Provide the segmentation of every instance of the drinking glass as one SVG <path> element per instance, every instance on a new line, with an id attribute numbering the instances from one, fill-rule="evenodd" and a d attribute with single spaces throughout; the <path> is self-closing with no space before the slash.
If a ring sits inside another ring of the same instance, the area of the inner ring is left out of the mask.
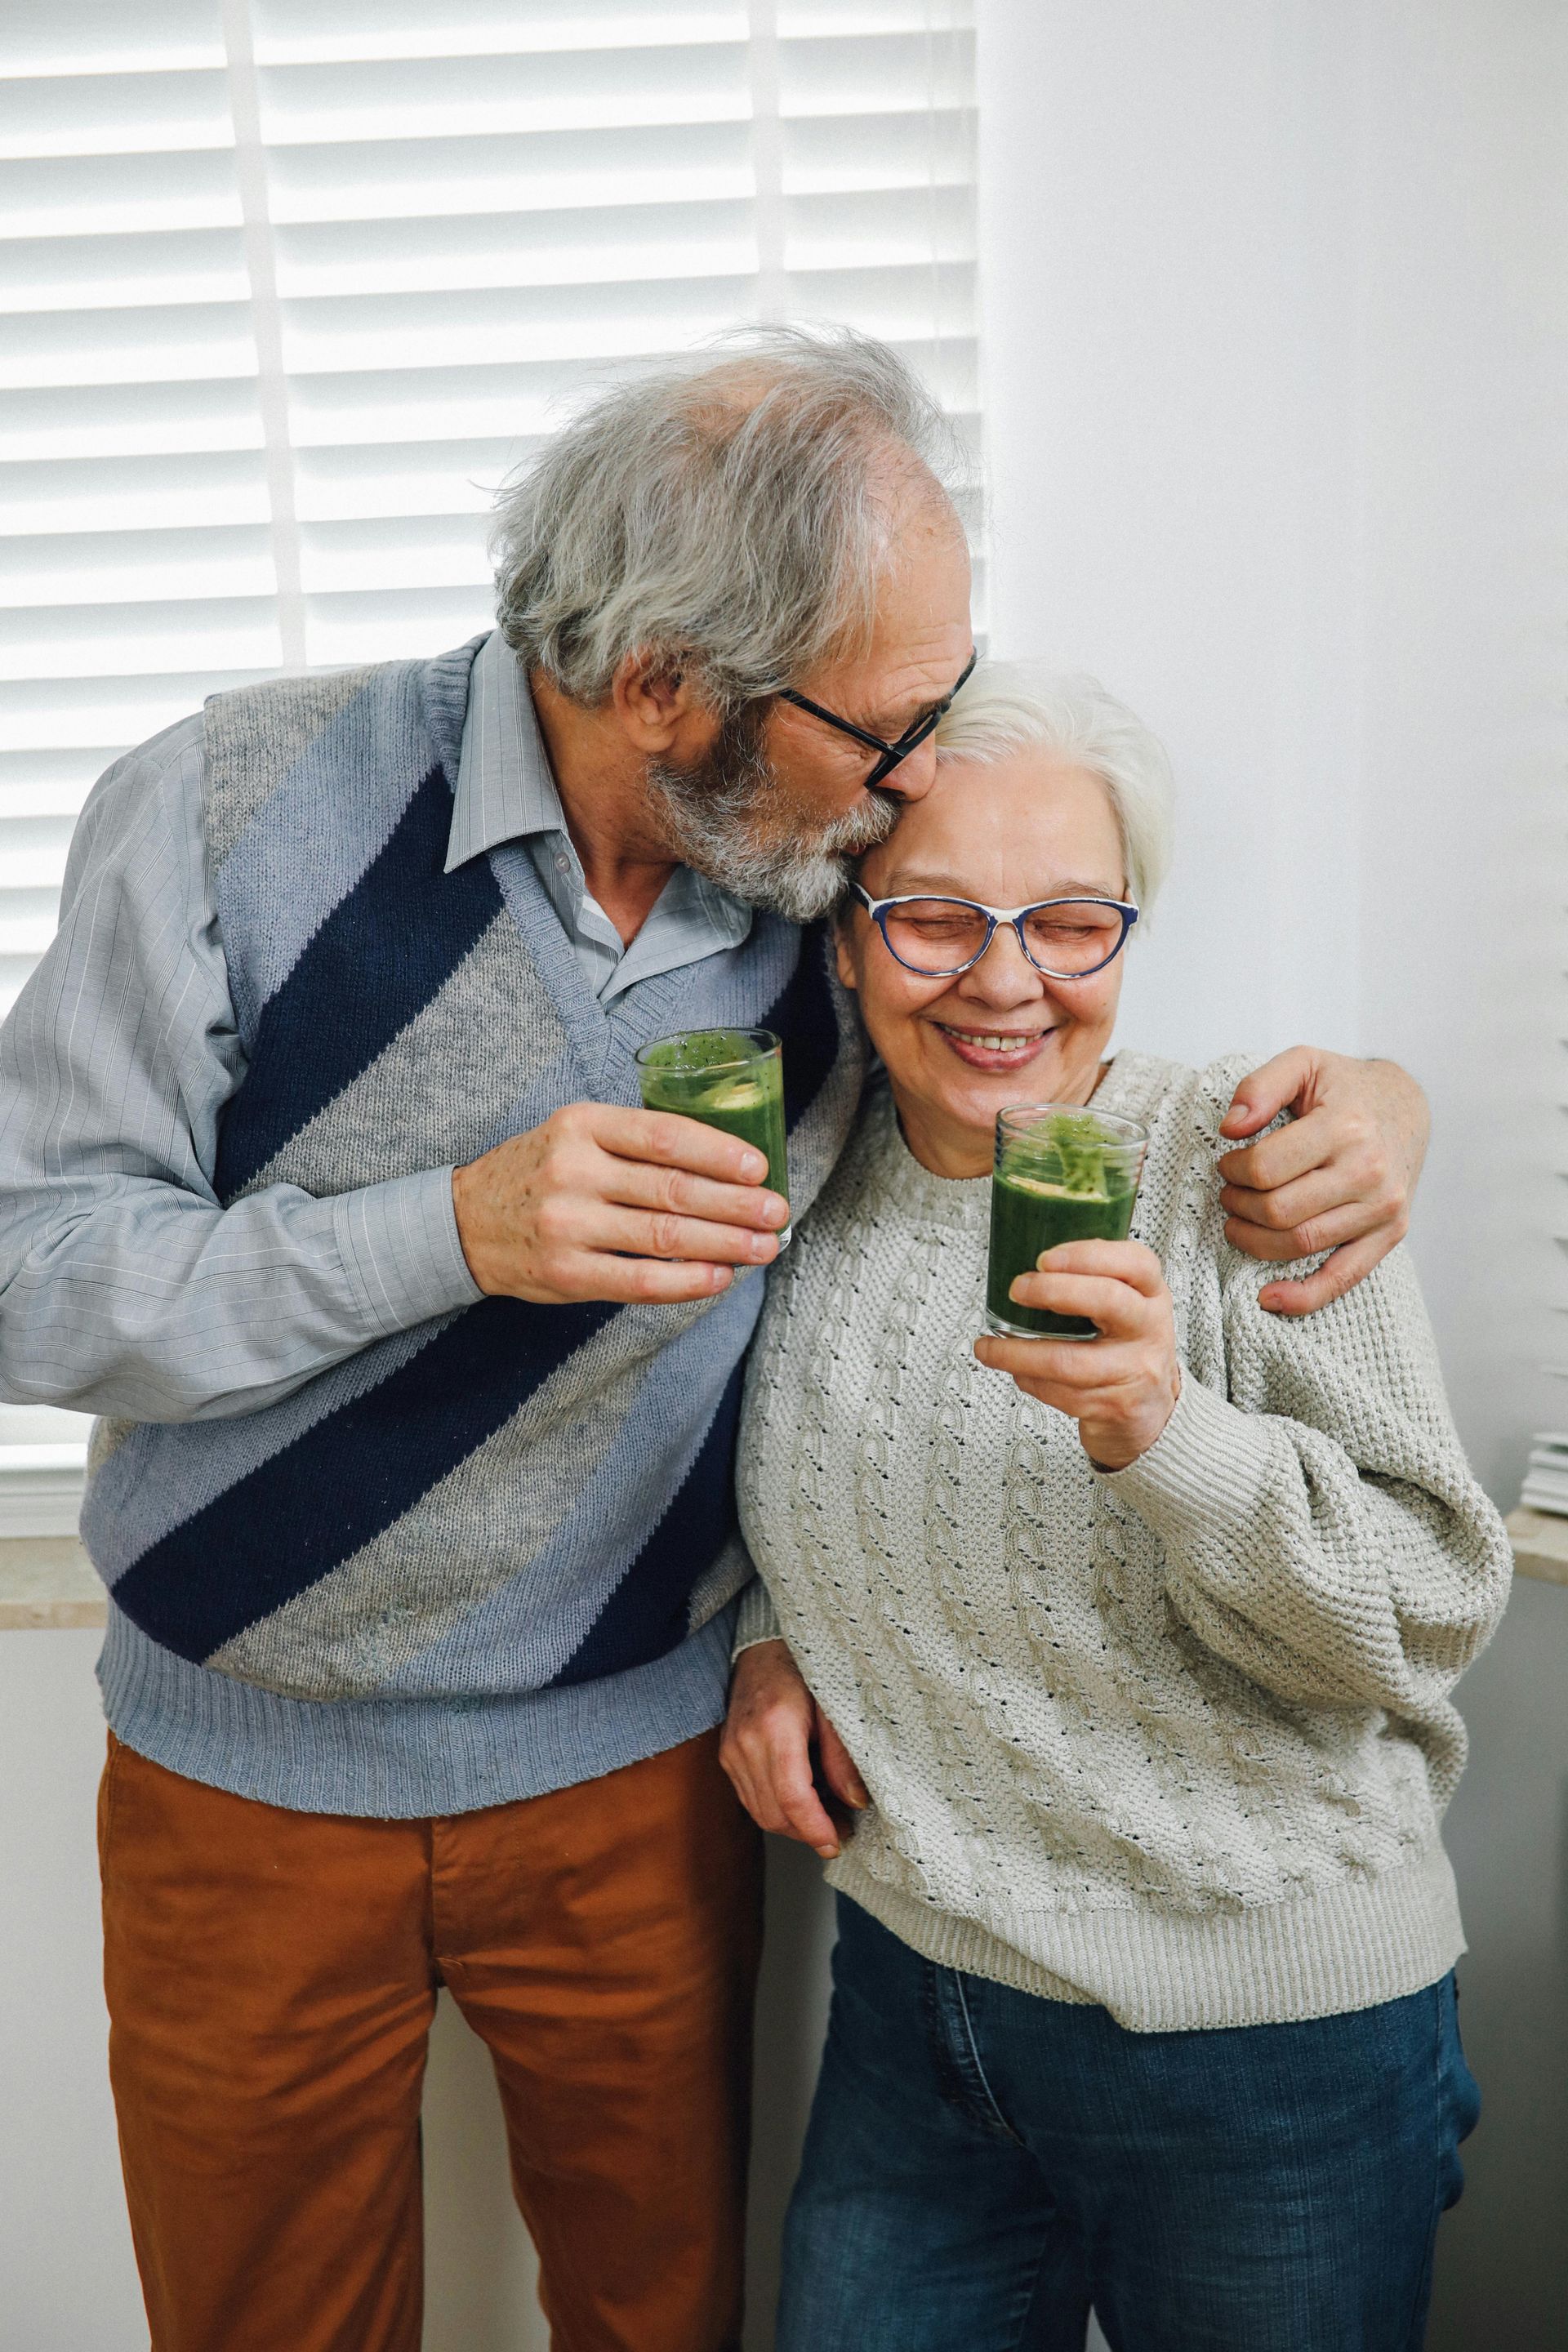
<path id="1" fill-rule="evenodd" d="M 1021 1273 L 1036 1271 L 1038 1255 L 1067 1242 L 1086 1239 L 1123 1240 L 1129 1232 L 1148 1138 L 1147 1129 L 1133 1121 L 1075 1106 L 1050 1103 L 1005 1109 L 996 1121 L 987 1288 L 986 1327 L 994 1333 L 1013 1338 L 1049 1337 L 1092 1341 L 1100 1333 L 1089 1319 L 1018 1305 L 1010 1296 L 1011 1284 Z"/>
<path id="2" fill-rule="evenodd" d="M 689 1117 L 738 1137 L 763 1152 L 768 1163 L 766 1185 L 787 1200 L 786 1136 L 781 1041 L 770 1031 L 719 1028 L 676 1033 L 643 1045 L 636 1055 L 645 1108 Z M 788 1224 L 776 1235 L 782 1250 L 791 1241 L 793 1228 Z"/>

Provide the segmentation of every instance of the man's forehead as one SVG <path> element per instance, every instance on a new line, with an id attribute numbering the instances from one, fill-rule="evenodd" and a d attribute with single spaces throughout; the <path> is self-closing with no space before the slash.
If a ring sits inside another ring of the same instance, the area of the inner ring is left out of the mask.
<path id="1" fill-rule="evenodd" d="M 871 697 L 877 706 L 874 717 L 909 719 L 952 693 L 971 655 L 968 646 L 958 651 L 964 633 L 949 628 L 925 646 L 913 648 L 875 669 L 860 682 L 862 694 Z"/>

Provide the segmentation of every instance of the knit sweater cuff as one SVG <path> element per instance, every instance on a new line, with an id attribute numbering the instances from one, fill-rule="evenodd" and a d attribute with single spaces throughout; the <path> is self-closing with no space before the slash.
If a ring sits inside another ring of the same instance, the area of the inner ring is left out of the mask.
<path id="1" fill-rule="evenodd" d="M 1264 1417 L 1249 1415 L 1207 1389 L 1189 1372 L 1184 1372 L 1178 1402 L 1160 1438 L 1142 1454 L 1122 1470 L 1096 1472 L 1103 1487 L 1131 1505 L 1157 1533 L 1185 1549 L 1195 1533 L 1214 1538 L 1234 1529 L 1255 1528 L 1275 1463 L 1275 1435 Z"/>
<path id="2" fill-rule="evenodd" d="M 755 1577 L 742 1591 L 731 1648 L 731 1657 L 738 1657 L 742 1650 L 770 1640 L 783 1638 L 782 1630 L 771 1596 L 761 1577 Z"/>
<path id="3" fill-rule="evenodd" d="M 468 1271 L 459 1241 L 452 1196 L 450 1167 L 422 1171 L 338 1195 L 333 1202 L 334 1224 L 342 1260 L 372 1337 L 380 1338 L 474 1303 L 482 1295 Z"/>

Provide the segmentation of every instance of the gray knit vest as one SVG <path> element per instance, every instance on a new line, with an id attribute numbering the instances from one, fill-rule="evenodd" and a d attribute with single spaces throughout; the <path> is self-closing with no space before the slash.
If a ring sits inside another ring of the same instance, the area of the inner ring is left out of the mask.
<path id="1" fill-rule="evenodd" d="M 303 1700 L 473 1700 L 604 1680 L 665 1655 L 714 1616 L 750 1572 L 735 1528 L 731 1468 L 742 1363 L 762 1301 L 762 1277 L 746 1276 L 712 1304 L 682 1307 L 540 1307 L 495 1297 L 386 1338 L 254 1414 L 174 1425 L 119 1424 L 97 1449 L 83 1531 L 118 1610 L 153 1643 L 199 1667 Z M 668 1030 L 720 1024 L 775 1028 L 785 1046 L 792 1206 L 804 1213 L 847 1137 L 863 1076 L 858 1025 L 830 973 L 824 938 L 763 914 L 742 945 L 632 986 L 606 1011 L 595 1000 L 524 848 L 512 843 L 444 872 L 472 646 L 438 659 L 242 688 L 207 705 L 205 836 L 247 1073 L 222 1119 L 215 1189 L 225 1204 L 260 1186 L 295 1185 L 321 1197 L 468 1159 L 574 1100 L 637 1101 L 636 1047 Z"/>

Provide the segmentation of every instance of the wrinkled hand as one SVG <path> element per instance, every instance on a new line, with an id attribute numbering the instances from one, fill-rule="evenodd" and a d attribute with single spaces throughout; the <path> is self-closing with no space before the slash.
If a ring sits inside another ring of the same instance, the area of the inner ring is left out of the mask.
<path id="1" fill-rule="evenodd" d="M 863 1810 L 870 1801 L 857 1769 L 833 1725 L 816 1702 L 783 1639 L 756 1643 L 742 1652 L 734 1664 L 727 1717 L 720 1748 L 720 1761 L 749 1813 L 761 1828 L 805 1843 L 828 1860 L 840 1852 L 839 1834 L 813 1780 L 812 1749 L 815 1744 L 823 1779 L 833 1796 L 850 1810 Z"/>
<path id="2" fill-rule="evenodd" d="M 1251 1147 L 1226 1152 L 1218 1161 L 1228 1238 L 1237 1248 L 1259 1260 L 1279 1262 L 1331 1251 L 1324 1265 L 1308 1278 L 1268 1285 L 1258 1294 L 1261 1307 L 1282 1315 L 1307 1315 L 1355 1286 L 1405 1234 L 1429 1132 L 1429 1112 L 1421 1087 L 1401 1066 L 1298 1047 L 1277 1056 L 1242 1082 L 1220 1131 L 1230 1138 L 1254 1135 L 1289 1107 L 1293 1121 Z"/>
<path id="3" fill-rule="evenodd" d="M 1141 1243 L 1085 1241 L 1067 1244 L 1041 1255 L 1038 1271 L 1016 1277 L 1009 1295 L 1019 1305 L 1091 1318 L 1102 1336 L 1092 1341 L 1007 1339 L 988 1334 L 976 1340 L 973 1352 L 984 1365 L 1011 1374 L 1022 1391 L 1078 1421 L 1080 1441 L 1093 1464 L 1109 1471 L 1124 1468 L 1154 1444 L 1169 1421 L 1180 1391 L 1181 1371 L 1175 1349 L 1171 1299 L 1156 1254 Z"/>
<path id="4" fill-rule="evenodd" d="M 729 1286 L 736 1265 L 768 1264 L 778 1253 L 777 1232 L 788 1220 L 787 1204 L 763 1186 L 767 1160 L 752 1146 L 691 1118 L 634 1108 L 580 1102 L 453 1171 L 453 1193 L 459 1239 L 472 1276 L 482 1291 L 550 1305 L 588 1300 L 674 1303 L 704 1298 Z"/>

